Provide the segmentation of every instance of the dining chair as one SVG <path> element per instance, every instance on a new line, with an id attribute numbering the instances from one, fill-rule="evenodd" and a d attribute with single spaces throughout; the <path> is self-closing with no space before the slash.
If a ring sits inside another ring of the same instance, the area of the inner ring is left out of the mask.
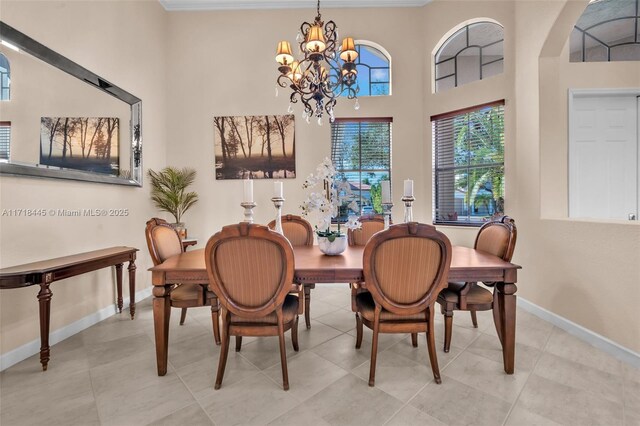
<path id="1" fill-rule="evenodd" d="M 347 234 L 349 246 L 364 246 L 375 233 L 384 230 L 384 219 L 382 215 L 364 215 L 359 218 L 361 225 L 360 229 L 349 229 Z M 364 282 L 360 283 L 350 283 L 351 291 L 351 299 L 352 311 L 356 312 L 356 295 L 367 290 Z"/>
<path id="2" fill-rule="evenodd" d="M 181 308 L 180 326 L 184 324 L 186 318 L 187 308 L 207 306 L 211 306 L 211 312 L 213 324 L 213 330 L 216 344 L 220 344 L 219 319 L 219 307 L 217 295 L 208 290 L 206 285 L 184 283 L 174 286 L 170 293 L 170 302 L 172 307 Z M 146 224 L 145 234 L 148 248 L 152 261 L 155 266 L 163 262 L 170 257 L 184 252 L 184 248 L 178 233 L 172 226 L 162 219 L 156 218 L 152 218 Z"/>
<path id="3" fill-rule="evenodd" d="M 492 310 L 496 301 L 493 293 L 489 290 L 479 286 L 477 282 L 450 282 L 447 287 L 439 295 L 437 301 L 440 305 L 445 322 L 445 328 L 444 351 L 449 353 L 452 335 L 453 315 L 454 310 L 469 311 L 474 328 L 478 327 L 476 311 Z M 517 237 L 517 231 L 514 220 L 507 215 L 485 223 L 478 231 L 474 245 L 474 249 L 494 255 L 508 262 L 512 259 Z M 484 282 L 486 286 L 493 287 L 496 283 Z"/>
<path id="4" fill-rule="evenodd" d="M 284 332 L 290 330 L 294 350 L 298 352 L 298 297 L 290 294 L 294 275 L 294 255 L 292 246 L 286 238 L 264 226 L 244 223 L 227 226 L 210 238 L 205 248 L 205 260 L 210 290 L 219 296 L 222 315 L 222 344 L 214 389 L 220 389 L 224 374 L 229 348 L 230 336 L 236 336 L 236 347 L 241 343 L 242 336 L 279 336 L 279 341 L 284 391 L 289 389 Z"/>
<path id="5" fill-rule="evenodd" d="M 418 332 L 426 332 L 428 353 L 435 382 L 441 383 L 440 375 L 435 347 L 434 326 L 434 309 L 437 296 L 446 285 L 451 261 L 451 244 L 447 237 L 430 225 L 411 222 L 392 226 L 387 230 L 374 234 L 365 247 L 363 257 L 363 272 L 368 291 L 356 295 L 356 325 L 357 329 L 356 344 L 357 350 L 361 347 L 363 336 L 363 324 L 373 330 L 369 382 L 369 386 L 374 386 L 379 333 L 410 333 L 417 336 Z M 415 339 L 412 345 L 417 346 Z"/>
<path id="6" fill-rule="evenodd" d="M 305 219 L 296 215 L 288 214 L 281 217 L 282 228 L 284 236 L 288 239 L 292 246 L 312 246 L 314 241 L 312 225 Z M 315 288 L 315 283 L 305 283 L 303 286 L 304 300 L 304 304 L 300 304 L 301 310 L 304 306 L 305 324 L 307 329 L 311 329 L 310 316 L 310 302 L 311 290 Z M 276 222 L 273 220 L 267 225 L 271 230 L 275 229 Z"/>

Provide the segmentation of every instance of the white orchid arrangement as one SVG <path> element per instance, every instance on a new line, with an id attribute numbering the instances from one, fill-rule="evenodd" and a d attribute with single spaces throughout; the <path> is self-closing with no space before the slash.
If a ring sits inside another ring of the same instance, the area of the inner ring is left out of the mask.
<path id="1" fill-rule="evenodd" d="M 330 230 L 332 218 L 338 217 L 340 207 L 346 204 L 348 209 L 356 213 L 360 210 L 356 200 L 356 196 L 351 189 L 349 182 L 345 180 L 336 180 L 337 171 L 329 158 L 325 158 L 323 162 L 317 166 L 315 175 L 312 172 L 302 185 L 304 189 L 316 187 L 322 185 L 322 190 L 318 192 L 311 192 L 305 201 L 301 205 L 303 216 L 307 216 L 314 211 L 318 213 L 317 221 L 315 225 L 317 235 L 321 237 L 326 237 L 332 242 L 336 237 L 342 235 L 340 228 L 341 224 L 338 219 L 338 227 L 337 231 Z M 356 215 L 349 215 L 348 221 L 342 225 L 349 229 L 357 229 L 362 226 Z"/>

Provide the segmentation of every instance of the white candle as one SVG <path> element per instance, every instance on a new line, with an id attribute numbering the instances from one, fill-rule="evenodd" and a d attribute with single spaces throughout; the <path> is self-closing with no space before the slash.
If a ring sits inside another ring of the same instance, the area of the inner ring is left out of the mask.
<path id="1" fill-rule="evenodd" d="M 276 181 L 275 183 L 274 181 L 274 197 L 277 198 L 283 198 L 283 182 L 280 182 Z"/>
<path id="2" fill-rule="evenodd" d="M 382 203 L 387 204 L 391 203 L 391 194 L 390 181 L 386 180 L 382 181 L 381 182 L 381 189 Z"/>
<path id="3" fill-rule="evenodd" d="M 253 202 L 253 180 L 249 179 L 245 179 L 247 180 L 244 180 L 244 202 Z"/>
<path id="4" fill-rule="evenodd" d="M 404 195 L 405 197 L 409 197 L 413 196 L 413 180 L 410 180 L 408 179 L 404 181 Z"/>

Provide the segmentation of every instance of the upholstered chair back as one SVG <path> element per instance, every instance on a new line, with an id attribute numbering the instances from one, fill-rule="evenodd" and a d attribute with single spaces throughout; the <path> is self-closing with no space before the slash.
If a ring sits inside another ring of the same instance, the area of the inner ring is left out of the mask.
<path id="1" fill-rule="evenodd" d="M 283 232 L 284 236 L 288 239 L 292 246 L 296 246 L 313 245 L 313 229 L 310 223 L 305 219 L 299 216 L 288 214 L 281 217 Z M 275 221 L 271 221 L 267 226 L 271 229 L 275 229 Z"/>
<path id="2" fill-rule="evenodd" d="M 382 216 L 378 215 L 369 215 L 363 216 L 359 219 L 362 225 L 360 229 L 352 230 L 348 230 L 348 241 L 350 246 L 365 246 L 371 237 L 376 233 L 384 229 L 384 220 Z"/>
<path id="3" fill-rule="evenodd" d="M 291 289 L 294 272 L 294 258 L 292 246 L 286 238 L 264 226 L 245 223 L 227 226 L 209 239 L 205 251 L 205 260 L 209 278 L 209 287 L 219 298 L 223 306 L 233 314 L 248 317 L 263 317 L 272 312 L 283 303 L 286 295 Z"/>
<path id="4" fill-rule="evenodd" d="M 440 290 L 446 287 L 451 258 L 451 244 L 447 237 L 430 225 L 412 222 L 392 226 L 387 230 L 375 234 L 366 245 L 363 257 L 365 282 L 375 301 L 381 304 L 383 308 L 397 314 L 411 314 L 423 311 L 435 301 Z"/>
<path id="5" fill-rule="evenodd" d="M 485 223 L 479 230 L 476 238 L 475 245 L 476 249 L 496 256 L 510 262 L 514 252 L 517 235 L 517 231 L 514 220 L 508 216 L 504 216 L 496 220 Z"/>
<path id="6" fill-rule="evenodd" d="M 158 265 L 168 258 L 175 255 L 183 252 L 183 246 L 177 231 L 169 224 L 165 220 L 157 218 L 153 218 L 147 222 L 145 234 L 149 251 L 154 265 Z"/>

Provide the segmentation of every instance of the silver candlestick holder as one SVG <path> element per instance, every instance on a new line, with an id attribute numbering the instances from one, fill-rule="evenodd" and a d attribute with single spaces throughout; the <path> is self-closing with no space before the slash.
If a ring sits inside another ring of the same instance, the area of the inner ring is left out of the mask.
<path id="1" fill-rule="evenodd" d="M 276 209 L 275 230 L 277 232 L 283 235 L 282 223 L 281 218 L 281 212 L 285 199 L 281 197 L 274 197 L 271 199 Z"/>
<path id="2" fill-rule="evenodd" d="M 412 205 L 415 200 L 416 199 L 412 196 L 404 196 L 400 199 L 404 202 L 405 207 L 404 218 L 404 223 L 413 222 Z"/>
<path id="3" fill-rule="evenodd" d="M 393 205 L 393 203 L 389 202 L 391 203 L 382 203 L 383 216 L 384 220 L 384 228 L 385 230 L 389 228 L 391 221 L 391 212 Z"/>
<path id="4" fill-rule="evenodd" d="M 251 224 L 254 222 L 253 213 L 253 209 L 258 205 L 254 202 L 243 202 L 239 204 L 244 208 L 244 222 L 246 222 Z"/>

